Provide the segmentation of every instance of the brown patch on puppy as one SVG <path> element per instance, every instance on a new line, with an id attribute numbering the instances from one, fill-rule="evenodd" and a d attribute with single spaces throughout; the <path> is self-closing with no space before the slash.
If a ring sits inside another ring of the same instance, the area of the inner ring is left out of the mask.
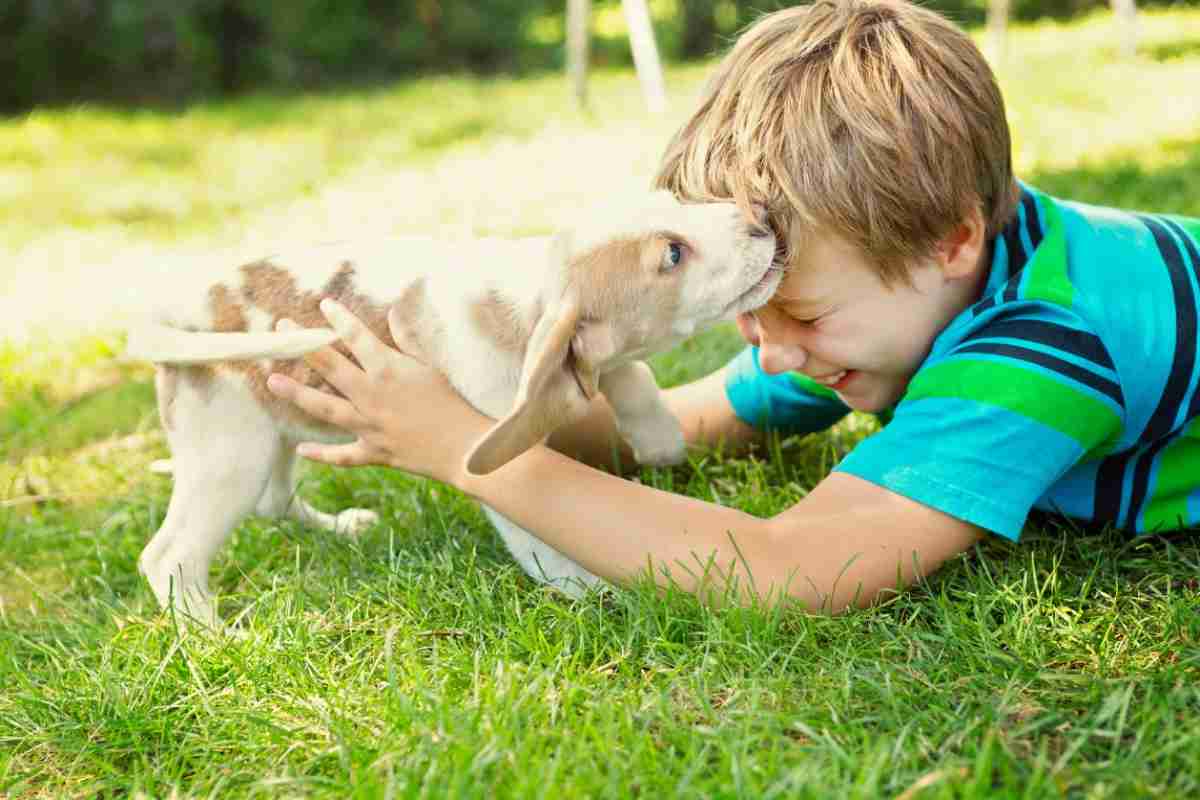
<path id="1" fill-rule="evenodd" d="M 335 297 L 352 296 L 354 287 L 353 280 L 355 273 L 353 265 L 349 262 L 343 262 L 335 273 L 327 282 L 322 291 L 324 295 Z"/>
<path id="2" fill-rule="evenodd" d="M 592 248 L 573 257 L 569 263 L 567 273 L 569 285 L 576 286 L 578 297 L 588 299 L 589 307 L 585 309 L 585 314 L 591 316 L 600 311 L 601 307 L 611 306 L 619 296 L 627 294 L 624 290 L 640 272 L 644 242 L 640 239 L 626 238 L 612 241 Z"/>
<path id="3" fill-rule="evenodd" d="M 572 258 L 568 268 L 568 283 L 576 287 L 576 296 L 585 303 L 583 314 L 585 319 L 616 321 L 615 317 L 634 319 L 636 315 L 647 316 L 648 305 L 654 315 L 669 318 L 677 311 L 680 300 L 680 282 L 660 273 L 663 258 L 671 242 L 681 243 L 686 249 L 692 247 L 681 237 L 666 231 L 641 237 L 618 239 L 592 248 Z M 678 268 L 686 270 L 686 262 Z"/>
<path id="4" fill-rule="evenodd" d="M 392 306 L 389 315 L 389 325 L 397 348 L 425 363 L 444 370 L 445 359 L 444 330 L 440 322 L 432 312 L 427 302 L 426 279 L 422 276 L 410 284 Z"/>
<path id="5" fill-rule="evenodd" d="M 395 318 L 406 324 L 412 324 L 420 319 L 425 310 L 425 287 L 426 279 L 421 277 L 409 285 L 403 292 L 394 305 L 393 310 Z"/>
<path id="6" fill-rule="evenodd" d="M 524 353 L 533 329 L 521 316 L 520 309 L 504 299 L 500 292 L 493 288 L 488 290 L 484 296 L 472 302 L 469 312 L 471 323 L 481 336 L 491 341 L 502 350 L 515 353 Z"/>
<path id="7" fill-rule="evenodd" d="M 319 302 L 326 297 L 333 298 L 362 320 L 372 332 L 386 344 L 393 345 L 386 321 L 386 306 L 354 291 L 354 269 L 351 263 L 343 262 L 319 292 L 300 291 L 291 272 L 266 261 L 261 261 L 241 267 L 244 278 L 242 296 L 247 305 L 267 313 L 271 318 L 272 329 L 281 318 L 289 318 L 302 327 L 329 327 L 319 308 Z M 347 356 L 354 358 L 339 342 L 336 347 Z"/>
<path id="8" fill-rule="evenodd" d="M 216 285 L 209 291 L 215 331 L 245 331 L 249 329 L 248 310 L 253 309 L 268 315 L 272 329 L 285 317 L 302 327 L 327 328 L 328 323 L 319 308 L 320 301 L 327 296 L 335 299 L 362 320 L 371 332 L 387 345 L 395 346 L 387 325 L 387 307 L 354 290 L 354 266 L 349 262 L 342 262 L 319 292 L 301 291 L 293 275 L 286 269 L 264 260 L 241 266 L 243 282 L 238 295 L 224 285 Z M 266 365 L 256 361 L 221 362 L 217 368 L 241 374 L 258 402 L 285 418 L 311 427 L 318 423 L 289 403 L 279 401 L 265 386 L 270 372 L 282 373 L 305 385 L 337 393 L 318 374 L 299 359 L 273 361 Z M 338 342 L 333 347 L 353 361 L 358 362 L 342 343 Z"/>
<path id="9" fill-rule="evenodd" d="M 226 286 L 222 284 L 216 284 L 209 291 L 209 297 L 212 314 L 214 320 L 212 330 L 216 332 L 242 332 L 247 330 L 247 321 L 243 308 L 235 301 L 233 292 Z"/>

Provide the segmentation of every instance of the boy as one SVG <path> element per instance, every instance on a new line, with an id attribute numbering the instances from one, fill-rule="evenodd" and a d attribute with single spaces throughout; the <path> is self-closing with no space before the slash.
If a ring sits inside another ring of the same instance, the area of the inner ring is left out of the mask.
<path id="1" fill-rule="evenodd" d="M 349 318 L 331 316 L 365 366 L 361 370 L 328 349 L 309 359 L 348 399 L 342 400 L 272 377 L 271 387 L 309 412 L 356 432 L 360 441 L 344 447 L 302 446 L 301 454 L 334 464 L 385 463 L 449 482 L 482 500 L 598 575 L 619 583 L 645 571 L 707 597 L 733 579 L 742 597 L 797 598 L 812 609 L 838 610 L 869 603 L 969 548 L 986 530 L 1016 540 L 1032 507 L 1145 532 L 1195 525 L 1200 517 L 1200 398 L 1196 342 L 1200 221 L 1131 214 L 1064 203 L 1015 182 L 1003 103 L 992 73 L 970 39 L 935 13 L 897 0 L 824 0 L 767 16 L 744 34 L 719 68 L 699 109 L 668 148 L 657 183 L 687 198 L 764 204 L 780 239 L 788 273 L 771 303 L 737 322 L 751 347 L 720 373 L 664 393 L 692 443 L 748 444 L 769 427 L 791 432 L 820 430 L 851 410 L 894 413 L 889 425 L 862 443 L 801 502 L 770 520 L 620 480 L 539 446 L 491 477 L 475 478 L 461 472 L 463 454 L 488 426 L 431 371 L 380 345 Z M 551 445 L 593 463 L 604 463 L 613 439 L 611 415 L 599 400 L 587 420 L 552 437 Z M 401 413 L 385 398 L 414 396 Z"/>

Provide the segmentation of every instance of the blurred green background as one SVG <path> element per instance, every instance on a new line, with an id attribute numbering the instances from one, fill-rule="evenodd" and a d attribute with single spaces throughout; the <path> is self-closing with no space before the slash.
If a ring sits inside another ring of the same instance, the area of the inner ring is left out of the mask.
<path id="1" fill-rule="evenodd" d="M 176 104 L 249 90 L 371 85 L 403 76 L 451 72 L 523 74 L 562 67 L 566 0 L 90 0 L 5 0 L 0 13 L 0 111 L 18 111 L 38 105 L 91 101 Z M 653 0 L 649 3 L 663 57 L 672 61 L 704 58 L 721 49 L 738 30 L 757 15 L 791 3 L 774 0 Z M 616 66 L 631 61 L 618 0 L 596 0 L 593 62 Z M 1011 0 L 1013 19 L 1066 18 L 1105 7 L 1105 0 Z M 966 25 L 979 24 L 986 15 L 986 0 L 933 0 L 925 4 Z M 1178 0 L 1141 1 L 1139 7 L 1189 4 Z"/>

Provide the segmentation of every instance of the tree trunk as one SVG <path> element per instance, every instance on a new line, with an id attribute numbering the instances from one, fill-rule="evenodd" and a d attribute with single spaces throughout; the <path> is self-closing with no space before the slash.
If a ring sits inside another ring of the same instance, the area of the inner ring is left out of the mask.
<path id="1" fill-rule="evenodd" d="M 1118 35 L 1121 39 L 1121 48 L 1124 55 L 1128 57 L 1136 56 L 1138 35 L 1138 25 L 1136 7 L 1136 0 L 1110 0 L 1115 16 L 1118 29 Z"/>
<path id="2" fill-rule="evenodd" d="M 666 100 L 662 72 L 646 0 L 622 0 L 636 69 L 648 107 L 651 112 L 658 113 L 666 111 Z"/>
<path id="3" fill-rule="evenodd" d="M 578 106 L 584 109 L 587 105 L 587 75 L 589 56 L 590 0 L 568 0 L 567 9 L 567 71 Z"/>
<path id="4" fill-rule="evenodd" d="M 1005 56 L 1008 22 L 1010 14 L 1011 0 L 989 0 L 987 18 L 987 54 L 994 65 L 1000 65 L 1003 61 Z"/>

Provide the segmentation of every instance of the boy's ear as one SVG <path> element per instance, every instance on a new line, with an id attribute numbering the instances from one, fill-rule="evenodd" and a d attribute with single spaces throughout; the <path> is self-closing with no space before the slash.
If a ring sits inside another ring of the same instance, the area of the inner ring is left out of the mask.
<path id="1" fill-rule="evenodd" d="M 956 226 L 942 239 L 936 250 L 936 256 L 946 278 L 951 280 L 969 277 L 977 271 L 986 245 L 986 228 L 981 209 L 976 205 L 963 221 Z"/>

